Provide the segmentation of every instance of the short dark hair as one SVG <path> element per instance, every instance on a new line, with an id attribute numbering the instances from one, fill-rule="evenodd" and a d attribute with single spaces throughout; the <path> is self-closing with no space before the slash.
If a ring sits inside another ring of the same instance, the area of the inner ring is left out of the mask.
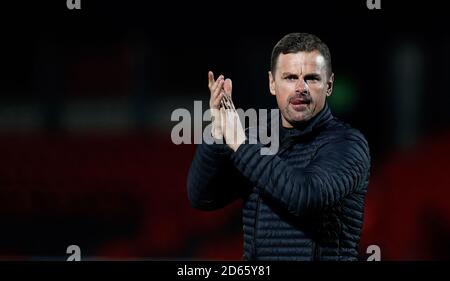
<path id="1" fill-rule="evenodd" d="M 316 36 L 312 34 L 304 33 L 291 33 L 284 36 L 274 47 L 272 51 L 271 60 L 271 70 L 274 74 L 277 64 L 278 58 L 281 53 L 285 54 L 301 52 L 307 52 L 318 51 L 324 58 L 326 62 L 326 68 L 328 76 L 332 75 L 331 55 L 328 46 L 320 39 Z"/>

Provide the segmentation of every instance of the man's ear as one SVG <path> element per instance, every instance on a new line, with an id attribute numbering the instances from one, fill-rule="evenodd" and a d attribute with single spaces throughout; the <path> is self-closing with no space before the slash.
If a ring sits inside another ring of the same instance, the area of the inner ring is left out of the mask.
<path id="1" fill-rule="evenodd" d="M 268 72 L 269 80 L 269 88 L 272 95 L 276 95 L 275 86 L 275 76 L 274 78 L 271 71 Z"/>
<path id="2" fill-rule="evenodd" d="M 327 90 L 326 94 L 327 96 L 331 96 L 333 90 L 334 80 L 334 74 L 333 72 L 330 76 L 330 77 L 327 82 Z"/>

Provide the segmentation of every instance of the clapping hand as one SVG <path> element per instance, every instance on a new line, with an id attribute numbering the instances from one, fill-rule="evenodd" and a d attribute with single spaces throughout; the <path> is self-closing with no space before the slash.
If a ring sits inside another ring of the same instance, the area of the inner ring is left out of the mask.
<path id="1" fill-rule="evenodd" d="M 241 144 L 245 142 L 246 136 L 239 117 L 231 98 L 232 92 L 232 83 L 231 79 L 225 79 L 223 75 L 220 75 L 215 81 L 213 72 L 208 72 L 208 86 L 211 93 L 210 102 L 210 106 L 212 118 L 212 134 L 214 138 L 219 139 L 224 138 L 227 145 L 232 149 L 236 151 Z"/>

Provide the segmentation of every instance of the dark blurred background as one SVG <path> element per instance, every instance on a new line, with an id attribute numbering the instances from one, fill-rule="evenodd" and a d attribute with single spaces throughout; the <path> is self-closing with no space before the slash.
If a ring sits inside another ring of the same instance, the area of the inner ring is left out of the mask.
<path id="1" fill-rule="evenodd" d="M 371 145 L 372 173 L 367 200 L 360 259 L 368 258 L 366 250 L 369 245 L 379 245 L 382 260 L 429 260 L 450 259 L 450 118 L 448 85 L 450 72 L 450 35 L 444 24 L 444 4 L 422 6 L 404 1 L 395 5 L 382 1 L 382 10 L 367 10 L 366 1 L 308 1 L 261 3 L 208 2 L 204 3 L 135 3 L 128 1 L 81 1 L 82 10 L 67 10 L 65 0 L 45 2 L 21 2 L 2 6 L 0 63 L 0 260 L 41 260 L 67 259 L 66 248 L 70 245 L 79 245 L 83 259 L 195 259 L 240 260 L 242 252 L 241 201 L 217 212 L 201 212 L 190 208 L 186 193 L 186 177 L 195 148 L 193 144 L 174 145 L 169 137 L 176 122 L 171 121 L 171 113 L 178 108 L 185 108 L 193 112 L 194 100 L 202 100 L 205 109 L 208 103 L 207 70 L 232 78 L 234 103 L 241 108 L 276 108 L 275 99 L 269 94 L 267 74 L 272 46 L 288 32 L 309 32 L 318 35 L 330 47 L 336 80 L 334 92 L 329 102 L 335 115 L 363 132 Z"/>

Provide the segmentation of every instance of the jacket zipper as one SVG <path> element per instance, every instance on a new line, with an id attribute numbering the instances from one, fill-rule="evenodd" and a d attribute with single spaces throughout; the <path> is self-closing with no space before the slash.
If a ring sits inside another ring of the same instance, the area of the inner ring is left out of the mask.
<path id="1" fill-rule="evenodd" d="M 253 235 L 252 248 L 252 252 L 253 260 L 257 259 L 256 258 L 256 239 L 257 235 L 258 220 L 261 198 L 259 194 L 258 195 L 256 210 L 255 218 Z"/>

